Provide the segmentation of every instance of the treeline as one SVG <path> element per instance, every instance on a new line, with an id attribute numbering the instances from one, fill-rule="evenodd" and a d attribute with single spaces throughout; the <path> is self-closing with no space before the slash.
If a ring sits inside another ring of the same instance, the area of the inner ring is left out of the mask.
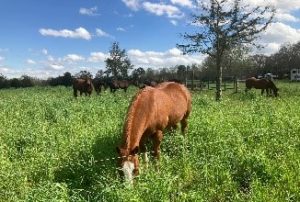
<path id="1" fill-rule="evenodd" d="M 63 76 L 59 76 L 54 78 L 45 79 L 41 79 L 33 77 L 27 76 L 29 75 L 24 75 L 19 78 L 15 78 L 9 79 L 0 73 L 0 89 L 11 88 L 23 88 L 37 86 L 55 86 L 59 85 L 70 86 L 72 85 L 73 77 L 70 72 L 66 72 Z"/>
<path id="2" fill-rule="evenodd" d="M 87 70 L 79 72 L 73 75 L 69 72 L 66 72 L 61 76 L 44 79 L 35 78 L 27 75 L 24 75 L 19 78 L 8 79 L 4 75 L 0 74 L 0 89 L 7 88 L 20 88 L 36 86 L 56 86 L 60 85 L 67 86 L 71 86 L 74 78 L 79 78 L 86 77 L 105 80 L 114 79 L 120 79 L 133 80 L 139 83 L 147 81 L 160 81 L 176 79 L 182 81 L 195 79 L 204 81 L 211 80 L 215 80 L 216 74 L 215 61 L 211 58 L 207 56 L 201 65 L 192 65 L 190 66 L 180 65 L 173 67 L 156 69 L 150 68 L 133 68 L 133 66 L 127 65 L 131 68 L 125 68 L 125 73 L 120 74 L 116 71 L 118 67 L 111 67 L 109 61 L 105 71 L 100 70 L 94 75 Z M 278 76 L 278 79 L 282 79 L 289 78 L 290 71 L 294 68 L 299 68 L 300 60 L 300 42 L 293 44 L 286 44 L 282 46 L 278 52 L 269 56 L 263 55 L 249 55 L 249 50 L 242 48 L 237 48 L 227 53 L 223 65 L 223 78 L 226 80 L 231 80 L 237 78 L 241 79 L 253 76 L 263 75 L 269 72 Z M 125 64 L 129 63 L 125 59 Z M 129 69 L 134 69 L 130 72 L 129 74 Z"/>

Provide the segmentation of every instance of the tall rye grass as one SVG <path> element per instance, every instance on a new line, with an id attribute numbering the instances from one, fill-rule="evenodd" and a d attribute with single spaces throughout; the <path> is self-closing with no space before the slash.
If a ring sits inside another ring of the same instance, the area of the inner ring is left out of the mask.
<path id="1" fill-rule="evenodd" d="M 214 101 L 213 91 L 193 92 L 193 106 L 188 133 L 185 138 L 178 132 L 165 132 L 162 147 L 162 155 L 159 170 L 153 161 L 147 169 L 142 166 L 140 175 L 132 186 L 122 183 L 117 174 L 115 149 L 121 138 L 122 127 L 128 106 L 137 89 L 131 88 L 127 95 L 122 91 L 117 92 L 115 96 L 106 91 L 100 96 L 73 98 L 71 89 L 62 87 L 54 88 L 37 88 L 0 90 L 0 201 L 285 201 L 300 201 L 300 83 L 278 83 L 280 90 L 280 98 L 262 97 L 259 92 L 254 90 L 246 94 L 242 92 L 234 94 L 229 90 L 225 92 L 223 101 L 219 103 Z"/>

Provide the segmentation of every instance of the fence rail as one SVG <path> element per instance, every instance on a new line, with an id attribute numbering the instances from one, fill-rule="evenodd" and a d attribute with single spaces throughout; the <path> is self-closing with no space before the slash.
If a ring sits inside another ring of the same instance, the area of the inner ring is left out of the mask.
<path id="1" fill-rule="evenodd" d="M 215 81 L 211 81 L 193 80 L 186 80 L 186 82 L 185 83 L 187 87 L 193 90 L 212 90 L 216 89 L 216 83 Z M 222 90 L 224 91 L 229 90 L 233 90 L 236 92 L 240 91 L 239 90 L 239 88 L 245 81 L 246 80 L 235 79 L 231 81 L 223 81 L 222 84 Z"/>

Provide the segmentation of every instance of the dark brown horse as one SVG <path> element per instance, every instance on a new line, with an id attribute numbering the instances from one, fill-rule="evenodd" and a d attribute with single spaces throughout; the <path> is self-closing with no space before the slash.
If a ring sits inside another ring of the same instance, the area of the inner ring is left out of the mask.
<path id="1" fill-rule="evenodd" d="M 181 122 L 181 130 L 183 134 L 187 126 L 187 119 L 191 111 L 191 96 L 187 88 L 183 85 L 173 82 L 164 82 L 154 88 L 152 87 L 146 87 L 138 92 L 128 109 L 126 120 L 124 126 L 121 146 L 117 147 L 117 151 L 120 157 L 119 165 L 123 172 L 121 172 L 125 177 L 125 179 L 130 180 L 139 173 L 139 162 L 137 154 L 139 151 L 145 154 L 145 160 L 147 160 L 145 143 L 149 138 L 153 140 L 153 154 L 158 160 L 160 153 L 160 146 L 163 136 L 163 129 L 176 128 L 177 123 Z"/>
<path id="2" fill-rule="evenodd" d="M 88 95 L 90 96 L 94 88 L 92 81 L 90 78 L 85 78 L 87 79 L 74 79 L 73 83 L 74 97 L 77 97 L 77 91 L 81 92 L 80 93 L 80 95 L 81 97 L 82 93 L 85 93 L 86 97 Z"/>
<path id="3" fill-rule="evenodd" d="M 124 80 L 113 80 L 107 83 L 108 87 L 109 85 L 110 91 L 114 93 L 117 89 L 123 89 L 125 93 L 126 91 L 127 93 L 127 88 L 128 88 L 130 83 L 128 82 L 130 81 Z"/>
<path id="4" fill-rule="evenodd" d="M 158 85 L 158 82 L 151 80 L 152 81 L 148 80 L 146 80 L 142 82 L 137 85 L 136 86 L 141 89 L 145 88 L 146 86 L 155 87 Z"/>
<path id="5" fill-rule="evenodd" d="M 106 82 L 102 79 L 98 78 L 94 78 L 93 81 L 94 88 L 98 96 L 101 92 L 102 91 L 102 87 L 104 87 L 105 90 L 107 87 Z"/>
<path id="6" fill-rule="evenodd" d="M 246 88 L 245 90 L 246 92 L 252 88 L 259 89 L 261 89 L 261 94 L 263 95 L 265 89 L 268 97 L 270 95 L 270 91 L 273 91 L 274 96 L 278 97 L 278 91 L 279 89 L 275 86 L 274 82 L 268 79 L 256 79 L 255 77 L 251 77 L 251 78 L 246 79 L 245 84 L 246 84 Z"/>

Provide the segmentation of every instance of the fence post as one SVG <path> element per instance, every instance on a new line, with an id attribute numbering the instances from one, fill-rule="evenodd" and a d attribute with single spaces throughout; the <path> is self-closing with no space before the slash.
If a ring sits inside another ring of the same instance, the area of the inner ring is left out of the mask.
<path id="1" fill-rule="evenodd" d="M 208 86 L 207 84 L 208 87 L 208 91 L 210 89 L 209 84 L 209 78 L 208 80 Z"/>
<path id="2" fill-rule="evenodd" d="M 192 69 L 192 90 L 194 90 L 194 69 Z"/>
<path id="3" fill-rule="evenodd" d="M 235 93 L 238 93 L 238 82 L 236 77 L 235 76 L 234 81 Z"/>

